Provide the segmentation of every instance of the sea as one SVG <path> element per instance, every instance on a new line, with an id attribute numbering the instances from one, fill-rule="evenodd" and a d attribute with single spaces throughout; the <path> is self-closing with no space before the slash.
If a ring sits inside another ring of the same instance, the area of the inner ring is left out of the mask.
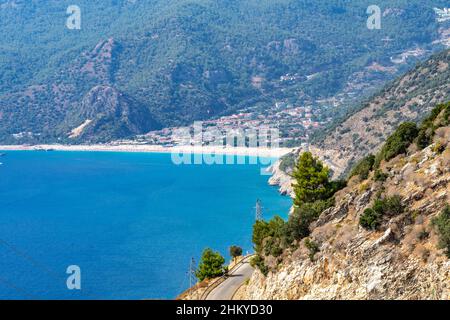
<path id="1" fill-rule="evenodd" d="M 261 199 L 263 218 L 268 219 L 276 215 L 286 218 L 292 202 L 290 198 L 279 194 L 277 188 L 268 185 L 269 176 L 262 174 L 264 165 L 252 158 L 247 158 L 246 164 L 175 164 L 170 154 L 148 153 L 34 151 L 6 151 L 6 155 L 0 157 L 0 254 L 0 299 L 74 299 L 78 300 L 115 299 L 172 299 L 190 286 L 192 267 L 198 265 L 203 249 L 210 248 L 219 252 L 229 261 L 229 246 L 235 245 L 241 246 L 245 254 L 253 251 L 251 240 L 252 227 L 255 221 L 255 203 Z"/>

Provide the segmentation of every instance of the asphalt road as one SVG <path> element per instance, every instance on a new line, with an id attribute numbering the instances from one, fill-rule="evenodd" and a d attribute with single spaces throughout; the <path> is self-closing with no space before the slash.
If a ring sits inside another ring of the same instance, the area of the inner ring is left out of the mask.
<path id="1" fill-rule="evenodd" d="M 254 269 L 253 269 L 247 259 L 247 262 L 245 262 L 234 270 L 225 281 L 212 290 L 206 298 L 206 300 L 231 300 L 235 293 L 246 280 L 250 278 L 253 273 Z"/>

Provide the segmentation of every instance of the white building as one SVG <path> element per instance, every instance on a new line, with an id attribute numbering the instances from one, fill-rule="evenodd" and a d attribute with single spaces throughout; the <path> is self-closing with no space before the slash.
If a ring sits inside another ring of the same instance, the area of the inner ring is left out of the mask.
<path id="1" fill-rule="evenodd" d="M 438 9 L 440 8 L 434 8 L 434 10 L 437 16 L 437 21 L 440 22 L 444 22 L 450 20 L 450 9 L 448 8 Z"/>

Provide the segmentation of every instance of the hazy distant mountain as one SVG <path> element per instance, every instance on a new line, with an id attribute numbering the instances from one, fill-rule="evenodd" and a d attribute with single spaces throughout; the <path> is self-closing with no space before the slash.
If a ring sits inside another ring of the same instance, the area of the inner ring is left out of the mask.
<path id="1" fill-rule="evenodd" d="M 273 105 L 276 100 L 285 99 L 299 104 L 304 99 L 320 99 L 346 92 L 361 94 L 381 85 L 433 51 L 443 47 L 442 42 L 450 32 L 445 22 L 439 22 L 434 7 L 444 8 L 448 1 L 436 0 L 408 1 L 400 0 L 378 1 L 382 15 L 382 30 L 369 30 L 366 24 L 368 7 L 373 1 L 358 1 L 278 0 L 265 1 L 205 0 L 141 1 L 135 0 L 76 1 L 81 10 L 81 30 L 66 29 L 67 8 L 73 1 L 49 0 L 0 0 L 0 132 L 0 143 L 17 143 L 45 141 L 77 142 L 110 140 L 142 133 L 167 126 L 186 124 L 197 119 L 205 119 L 254 105 L 264 108 Z"/>

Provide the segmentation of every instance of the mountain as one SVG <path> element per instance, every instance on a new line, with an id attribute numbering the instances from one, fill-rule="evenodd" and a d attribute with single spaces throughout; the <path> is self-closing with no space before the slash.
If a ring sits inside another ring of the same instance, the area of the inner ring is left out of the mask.
<path id="1" fill-rule="evenodd" d="M 86 53 L 76 61 L 69 65 L 67 69 L 61 71 L 60 78 L 44 84 L 30 86 L 21 91 L 5 94 L 0 101 L 0 116 L 4 124 L 0 129 L 0 136 L 8 137 L 8 133 L 15 132 L 12 137 L 5 138 L 8 143 L 17 140 L 31 141 L 43 139 L 58 140 L 69 137 L 73 142 L 88 137 L 93 141 L 105 141 L 146 132 L 159 126 L 158 122 L 153 118 L 146 106 L 131 96 L 118 90 L 111 82 L 112 54 L 115 44 L 113 38 L 100 43 L 91 51 Z"/>
<path id="2" fill-rule="evenodd" d="M 418 140 L 405 144 L 406 150 L 397 150 L 396 137 L 404 133 L 403 128 L 415 126 L 407 123 L 399 127 L 387 141 L 378 157 L 396 149 L 388 161 L 384 159 L 372 168 L 368 167 L 365 173 L 351 177 L 347 186 L 334 195 L 334 205 L 324 211 L 309 226 L 308 236 L 278 250 L 273 249 L 275 244 L 283 244 L 282 228 L 280 233 L 268 231 L 269 236 L 263 240 L 262 259 L 258 264 L 260 271 L 256 271 L 249 282 L 243 286 L 235 296 L 238 299 L 328 299 L 382 299 L 386 300 L 409 299 L 437 299 L 448 300 L 450 296 L 450 236 L 450 102 L 436 107 L 413 135 Z M 423 145 L 420 132 L 425 133 L 430 139 Z M 267 228 L 276 228 L 276 219 L 267 223 Z M 289 219 L 289 223 L 299 217 L 294 213 Z M 397 142 L 406 143 L 404 138 Z"/>
<path id="3" fill-rule="evenodd" d="M 394 0 L 377 2 L 382 10 L 382 29 L 373 31 L 367 28 L 367 8 L 373 3 L 363 0 L 346 3 L 339 1 L 251 0 L 247 1 L 229 0 L 212 1 L 206 0 L 143 1 L 137 0 L 77 1 L 81 14 L 81 30 L 70 30 L 65 27 L 68 6 L 73 2 L 56 0 L 0 0 L 0 26 L 2 33 L 0 40 L 0 142 L 8 143 L 60 142 L 64 143 L 103 142 L 128 137 L 169 126 L 187 125 L 196 120 L 208 119 L 252 108 L 263 113 L 281 100 L 294 104 L 310 104 L 319 111 L 324 119 L 345 114 L 354 101 L 365 96 L 447 44 L 449 33 L 448 21 L 439 20 L 433 7 L 443 8 L 447 3 L 439 0 L 414 1 Z M 332 98 L 339 107 L 331 109 L 319 102 Z"/>
<path id="4" fill-rule="evenodd" d="M 347 117 L 329 130 L 315 137 L 316 141 L 310 148 L 322 157 L 334 170 L 337 175 L 345 173 L 358 161 L 367 154 L 378 152 L 385 140 L 398 126 L 401 122 L 410 121 L 418 123 L 427 115 L 436 104 L 450 100 L 450 49 L 433 56 L 425 62 L 419 64 L 412 70 L 388 85 L 383 90 L 355 109 L 350 111 Z"/>

